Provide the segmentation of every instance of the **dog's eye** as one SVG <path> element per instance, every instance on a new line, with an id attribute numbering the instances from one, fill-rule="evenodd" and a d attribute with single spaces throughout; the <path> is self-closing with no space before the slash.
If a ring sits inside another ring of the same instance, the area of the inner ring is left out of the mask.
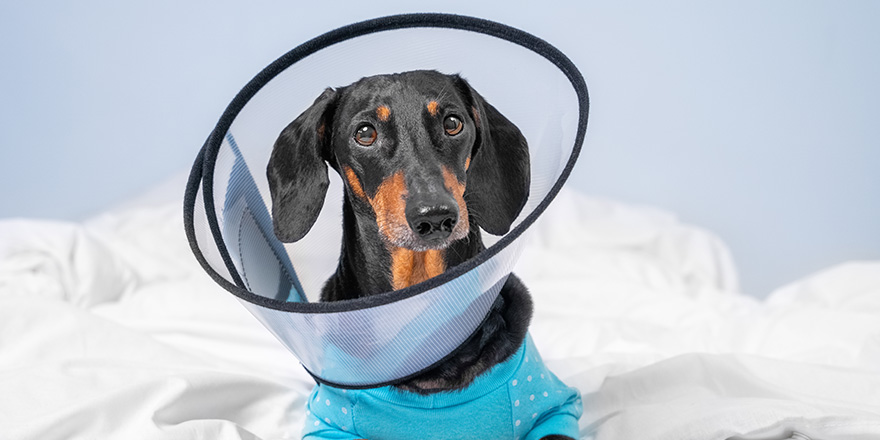
<path id="1" fill-rule="evenodd" d="M 359 127 L 354 134 L 354 138 L 357 143 L 363 146 L 368 146 L 372 145 L 375 141 L 377 137 L 377 131 L 372 125 L 368 124 L 364 124 Z"/>
<path id="2" fill-rule="evenodd" d="M 444 128 L 447 134 L 452 136 L 456 135 L 462 131 L 463 124 L 460 118 L 454 115 L 450 115 L 445 118 L 444 123 Z"/>

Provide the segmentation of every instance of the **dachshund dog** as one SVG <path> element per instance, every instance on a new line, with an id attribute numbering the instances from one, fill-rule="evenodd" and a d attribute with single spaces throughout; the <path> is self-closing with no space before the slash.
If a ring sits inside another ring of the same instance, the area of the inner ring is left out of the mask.
<path id="1" fill-rule="evenodd" d="M 342 248 L 338 268 L 322 288 L 321 301 L 345 300 L 405 288 L 439 274 L 484 250 L 480 229 L 497 236 L 506 233 L 524 205 L 530 189 L 529 147 L 521 131 L 459 76 L 430 71 L 415 71 L 364 78 L 346 87 L 325 90 L 314 103 L 284 129 L 278 137 L 267 168 L 275 233 L 282 242 L 299 241 L 316 221 L 328 186 L 327 163 L 340 175 L 344 183 Z M 577 391 L 562 384 L 541 362 L 527 334 L 533 306 L 527 288 L 511 273 L 482 324 L 468 341 L 440 365 L 391 387 L 368 390 L 341 390 L 319 384 L 312 396 L 304 438 L 523 438 L 564 439 L 576 436 L 581 402 Z M 325 416 L 331 401 L 342 401 L 342 409 Z M 544 388 L 527 391 L 540 382 Z"/>

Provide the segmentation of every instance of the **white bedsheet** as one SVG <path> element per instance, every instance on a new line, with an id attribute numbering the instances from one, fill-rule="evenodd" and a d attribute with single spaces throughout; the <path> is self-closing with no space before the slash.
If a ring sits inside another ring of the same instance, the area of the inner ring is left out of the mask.
<path id="1" fill-rule="evenodd" d="M 681 223 L 672 214 L 563 192 L 534 231 L 517 271 L 535 296 L 536 311 L 531 332 L 548 364 L 567 382 L 580 388 L 586 399 L 580 434 L 589 439 L 784 439 L 795 431 L 812 439 L 880 439 L 880 262 L 850 262 L 781 288 L 764 303 L 738 293 L 734 264 L 724 244 L 710 233 Z M 183 236 L 180 199 L 183 184 L 180 178 L 131 203 L 80 224 L 26 220 L 0 220 L 0 439 L 297 439 L 304 419 L 304 398 L 314 384 L 297 363 L 232 296 L 215 285 L 196 263 Z"/>

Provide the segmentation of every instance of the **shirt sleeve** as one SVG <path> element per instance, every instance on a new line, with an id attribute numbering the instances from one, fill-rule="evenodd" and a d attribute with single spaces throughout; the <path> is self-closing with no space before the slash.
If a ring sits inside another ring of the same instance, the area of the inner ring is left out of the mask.
<path id="1" fill-rule="evenodd" d="M 351 402 L 346 395 L 326 387 L 317 386 L 312 393 L 306 406 L 306 420 L 302 435 L 303 439 L 315 440 L 319 439 L 334 440 L 350 440 L 363 438 L 350 431 L 353 427 L 352 407 Z"/>
<path id="2" fill-rule="evenodd" d="M 313 416 L 308 416 L 306 422 L 306 426 L 304 427 L 302 439 L 307 440 L 353 440 L 361 438 L 354 434 L 342 430 L 341 427 L 338 428 L 329 424 L 322 420 L 319 420 Z"/>
<path id="3" fill-rule="evenodd" d="M 575 439 L 579 439 L 579 434 L 578 421 L 583 411 L 581 395 L 575 390 L 564 404 L 542 415 L 525 437 L 525 440 L 538 440 L 546 436 L 554 434 L 559 435 L 564 435 Z"/>

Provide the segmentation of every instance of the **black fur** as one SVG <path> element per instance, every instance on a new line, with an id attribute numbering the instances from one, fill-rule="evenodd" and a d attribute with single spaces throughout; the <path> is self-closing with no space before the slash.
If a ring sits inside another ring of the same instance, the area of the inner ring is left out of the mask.
<path id="1" fill-rule="evenodd" d="M 477 111 L 478 138 L 475 143 L 473 163 L 468 172 L 468 207 L 481 214 L 480 226 L 489 233 L 496 235 L 502 235 L 508 232 L 511 222 L 521 211 L 528 197 L 530 180 L 528 147 L 525 139 L 516 126 L 477 93 L 466 81 L 458 78 L 456 85 L 460 92 Z"/>
<path id="2" fill-rule="evenodd" d="M 325 162 L 329 144 L 324 137 L 319 135 L 321 125 L 326 123 L 334 108 L 335 92 L 328 88 L 315 100 L 314 104 L 287 126 L 276 140 L 267 169 L 267 173 L 272 201 L 272 214 L 276 236 L 283 242 L 296 242 L 305 235 L 315 222 L 321 209 L 329 182 Z"/>

